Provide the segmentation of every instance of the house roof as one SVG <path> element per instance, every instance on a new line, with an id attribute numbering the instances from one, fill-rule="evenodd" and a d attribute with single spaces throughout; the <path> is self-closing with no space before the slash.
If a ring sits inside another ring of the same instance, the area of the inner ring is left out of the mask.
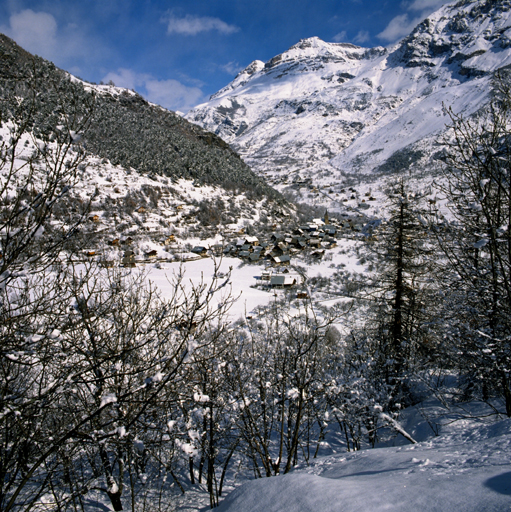
<path id="1" fill-rule="evenodd" d="M 296 284 L 296 278 L 292 276 L 284 275 L 277 275 L 275 276 L 271 276 L 270 284 L 280 286 L 280 285 L 287 286 L 285 285 L 290 286 Z"/>

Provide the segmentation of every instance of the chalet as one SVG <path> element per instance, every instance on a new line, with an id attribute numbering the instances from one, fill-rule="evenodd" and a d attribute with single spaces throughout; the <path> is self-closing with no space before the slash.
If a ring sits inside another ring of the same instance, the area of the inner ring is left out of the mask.
<path id="1" fill-rule="evenodd" d="M 290 263 L 290 257 L 288 254 L 284 254 L 280 256 L 273 256 L 272 259 L 273 263 L 278 266 L 283 265 L 289 265 Z"/>
<path id="2" fill-rule="evenodd" d="M 249 254 L 249 260 L 252 261 L 258 261 L 261 259 L 262 255 L 262 254 L 259 250 L 258 252 L 254 252 Z"/>
<path id="3" fill-rule="evenodd" d="M 96 223 L 99 223 L 100 222 L 100 218 L 99 215 L 94 215 L 90 217 L 89 216 L 89 221 Z"/>
<path id="4" fill-rule="evenodd" d="M 193 253 L 198 255 L 202 257 L 207 257 L 207 254 L 208 248 L 204 246 L 196 246 L 190 251 Z"/>
<path id="5" fill-rule="evenodd" d="M 270 281 L 271 276 L 271 272 L 267 271 L 262 271 L 261 276 L 261 280 L 266 281 Z"/>
<path id="6" fill-rule="evenodd" d="M 150 251 L 145 253 L 146 258 L 153 259 L 157 257 L 157 252 L 156 250 L 152 250 Z"/>
<path id="7" fill-rule="evenodd" d="M 283 234 L 277 233 L 273 233 L 270 239 L 272 243 L 279 243 L 284 241 L 285 237 Z"/>
<path id="8" fill-rule="evenodd" d="M 97 253 L 93 250 L 89 250 L 91 251 L 86 251 L 85 254 L 87 257 L 94 257 L 96 254 Z"/>
<path id="9" fill-rule="evenodd" d="M 275 250 L 279 250 L 283 253 L 285 253 L 288 251 L 288 247 L 287 243 L 283 242 L 279 242 L 274 249 Z"/>
<path id="10" fill-rule="evenodd" d="M 251 253 L 249 251 L 243 250 L 239 252 L 238 256 L 243 259 L 248 259 L 250 257 Z"/>
<path id="11" fill-rule="evenodd" d="M 114 266 L 114 261 L 112 260 L 101 260 L 98 264 L 104 268 L 113 268 Z"/>
<path id="12" fill-rule="evenodd" d="M 332 236 L 336 234 L 337 230 L 337 228 L 333 225 L 329 224 L 325 224 L 325 225 L 321 227 L 322 231 L 327 234 Z"/>
<path id="13" fill-rule="evenodd" d="M 175 235 L 171 234 L 173 235 L 169 235 L 164 241 L 164 245 L 169 245 L 174 242 L 175 242 Z"/>
<path id="14" fill-rule="evenodd" d="M 184 207 L 184 205 L 180 204 L 182 205 L 177 205 L 176 207 L 176 211 L 177 209 L 178 211 L 183 209 Z"/>
<path id="15" fill-rule="evenodd" d="M 276 275 L 271 276 L 270 283 L 271 288 L 289 288 L 296 285 L 296 278 L 292 276 L 282 275 Z"/>
<path id="16" fill-rule="evenodd" d="M 135 261 L 135 256 L 133 251 L 129 250 L 128 250 L 124 252 L 124 255 L 122 259 L 122 263 L 124 267 L 129 267 L 131 268 L 136 266 Z"/>
<path id="17" fill-rule="evenodd" d="M 259 241 L 257 237 L 253 236 L 247 236 L 244 241 L 246 246 L 247 245 L 257 246 L 259 245 Z"/>
<path id="18" fill-rule="evenodd" d="M 308 297 L 308 296 L 307 292 L 303 292 L 303 291 L 301 292 L 297 292 L 296 298 L 299 299 L 307 299 Z"/>
<path id="19" fill-rule="evenodd" d="M 133 243 L 133 239 L 131 237 L 127 237 L 127 238 L 121 241 L 120 243 L 123 245 L 131 245 Z"/>
<path id="20" fill-rule="evenodd" d="M 110 242 L 111 247 L 112 246 L 118 246 L 120 245 L 120 241 L 119 238 L 117 238 L 113 240 Z"/>
<path id="21" fill-rule="evenodd" d="M 223 254 L 226 255 L 235 255 L 236 251 L 236 247 L 230 244 L 229 244 L 223 248 Z"/>
<path id="22" fill-rule="evenodd" d="M 139 207 L 136 211 L 137 213 L 141 213 L 141 214 L 146 212 L 146 211 L 145 207 L 141 207 L 143 206 Z"/>
<path id="23" fill-rule="evenodd" d="M 309 241 L 309 245 L 310 247 L 319 248 L 321 245 L 321 239 L 319 238 L 311 238 Z"/>

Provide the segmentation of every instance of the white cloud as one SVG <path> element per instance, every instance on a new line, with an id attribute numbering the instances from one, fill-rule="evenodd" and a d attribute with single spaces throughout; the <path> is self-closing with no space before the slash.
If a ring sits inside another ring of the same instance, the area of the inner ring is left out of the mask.
<path id="1" fill-rule="evenodd" d="M 189 87 L 174 79 L 166 80 L 148 80 L 145 84 L 148 100 L 175 111 L 180 111 L 185 113 L 193 107 L 201 102 L 204 98 L 202 90 L 196 87 Z"/>
<path id="2" fill-rule="evenodd" d="M 10 16 L 9 22 L 9 26 L 0 26 L 0 30 L 11 38 L 18 44 L 28 51 L 45 57 L 53 55 L 58 45 L 57 38 L 57 23 L 54 17 L 50 14 L 43 12 L 35 12 L 31 9 L 27 9 Z"/>
<path id="3" fill-rule="evenodd" d="M 231 61 L 224 65 L 221 65 L 220 68 L 227 73 L 231 75 L 235 75 L 239 73 L 243 68 L 239 63 L 235 61 Z"/>
<path id="4" fill-rule="evenodd" d="M 347 40 L 347 32 L 345 31 L 341 31 L 332 38 L 334 42 L 346 42 Z"/>
<path id="5" fill-rule="evenodd" d="M 185 17 L 179 18 L 173 15 L 170 15 L 163 20 L 167 23 L 167 34 L 178 33 L 176 34 L 195 35 L 201 32 L 205 32 L 215 30 L 223 34 L 229 34 L 240 31 L 239 27 L 232 25 L 230 25 L 218 18 L 210 17 L 202 17 L 187 15 Z"/>
<path id="6" fill-rule="evenodd" d="M 129 89 L 136 89 L 144 85 L 146 81 L 153 78 L 148 74 L 143 74 L 137 73 L 131 70 L 123 68 L 119 68 L 116 72 L 110 72 L 101 80 L 106 83 L 112 81 L 116 86 L 123 87 Z"/>
<path id="7" fill-rule="evenodd" d="M 53 62 L 57 65 L 78 75 L 83 71 L 82 66 L 97 62 L 107 54 L 108 50 L 103 47 L 97 39 L 87 37 L 82 27 L 72 23 L 59 26 L 54 16 L 46 12 L 36 12 L 31 9 L 25 9 L 12 14 L 7 25 L 0 25 L 0 31 L 8 36 L 26 50 L 30 52 Z"/>
<path id="8" fill-rule="evenodd" d="M 392 19 L 388 25 L 377 37 L 385 41 L 389 42 L 393 42 L 409 34 L 413 29 L 422 19 L 421 17 L 415 17 L 411 19 L 409 17 L 407 13 L 399 15 Z"/>
<path id="9" fill-rule="evenodd" d="M 112 81 L 117 86 L 136 90 L 150 101 L 172 110 L 177 111 L 186 112 L 204 100 L 204 95 L 200 87 L 188 86 L 174 79 L 162 80 L 158 80 L 149 74 L 141 73 L 137 73 L 132 70 L 121 68 L 114 72 L 106 74 L 102 81 L 106 83 Z"/>
<path id="10" fill-rule="evenodd" d="M 393 18 L 387 26 L 377 37 L 389 43 L 394 42 L 410 33 L 413 29 L 418 24 L 433 12 L 446 3 L 446 0 L 415 0 L 410 4 L 405 3 L 404 6 L 407 11 L 415 11 L 414 16 L 409 16 L 406 12 Z"/>
<path id="11" fill-rule="evenodd" d="M 370 36 L 368 31 L 362 30 L 358 32 L 358 33 L 353 40 L 355 42 L 353 43 L 362 44 L 370 40 Z"/>

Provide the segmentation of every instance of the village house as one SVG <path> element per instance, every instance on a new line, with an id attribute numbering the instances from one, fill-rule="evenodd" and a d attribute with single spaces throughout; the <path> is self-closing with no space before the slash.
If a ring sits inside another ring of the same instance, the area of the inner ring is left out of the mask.
<path id="1" fill-rule="evenodd" d="M 204 246 L 196 246 L 190 251 L 193 253 L 198 255 L 202 257 L 207 257 L 207 254 L 208 248 Z"/>
<path id="2" fill-rule="evenodd" d="M 290 263 L 290 255 L 287 254 L 283 254 L 279 256 L 272 256 L 271 259 L 273 263 L 277 266 L 289 265 Z"/>
<path id="3" fill-rule="evenodd" d="M 247 236 L 244 241 L 245 243 L 245 245 L 257 246 L 259 245 L 259 241 L 257 237 L 253 236 Z"/>
<path id="4" fill-rule="evenodd" d="M 135 261 L 135 257 L 134 252 L 130 250 L 126 250 L 122 259 L 122 262 L 123 266 L 129 268 L 136 267 Z"/>
<path id="5" fill-rule="evenodd" d="M 284 275 L 272 275 L 270 281 L 270 286 L 273 288 L 278 288 L 282 289 L 285 288 L 289 288 L 296 285 L 296 278 L 292 276 Z"/>

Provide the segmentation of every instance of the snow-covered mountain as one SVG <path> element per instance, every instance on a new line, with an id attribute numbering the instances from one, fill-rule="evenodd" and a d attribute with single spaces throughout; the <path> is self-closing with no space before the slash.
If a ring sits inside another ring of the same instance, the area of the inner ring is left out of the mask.
<path id="1" fill-rule="evenodd" d="M 511 0 L 462 0 L 445 5 L 418 25 L 411 34 L 393 46 L 368 49 L 348 44 L 325 42 L 316 37 L 302 40 L 285 52 L 266 62 L 254 61 L 228 85 L 188 113 L 186 118 L 217 134 L 234 148 L 254 170 L 281 186 L 313 176 L 316 185 L 335 183 L 341 173 L 389 173 L 407 169 L 414 164 L 426 166 L 437 150 L 435 145 L 448 120 L 442 105 L 451 107 L 455 113 L 472 114 L 488 101 L 494 72 L 511 65 Z"/>

